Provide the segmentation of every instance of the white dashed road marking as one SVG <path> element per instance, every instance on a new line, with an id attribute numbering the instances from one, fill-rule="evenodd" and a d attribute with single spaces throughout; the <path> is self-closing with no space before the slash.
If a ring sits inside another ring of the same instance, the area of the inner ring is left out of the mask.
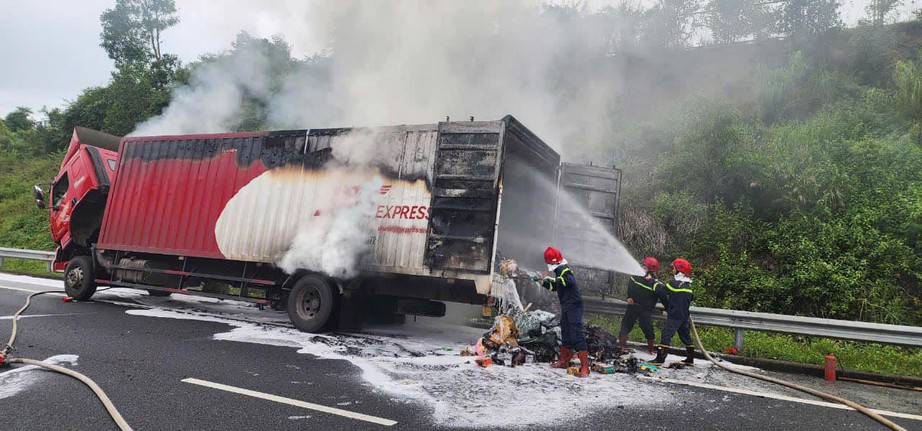
<path id="1" fill-rule="evenodd" d="M 222 384 L 193 378 L 185 378 L 182 382 L 198 385 L 215 389 L 268 400 L 299 407 L 336 415 L 352 419 L 364 421 L 386 426 L 392 426 L 398 423 L 395 421 L 381 418 L 316 404 L 294 399 Z"/>

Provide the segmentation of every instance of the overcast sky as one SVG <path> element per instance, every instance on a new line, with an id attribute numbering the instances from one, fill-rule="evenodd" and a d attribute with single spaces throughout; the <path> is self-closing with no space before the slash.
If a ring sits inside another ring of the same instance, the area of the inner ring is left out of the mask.
<path id="1" fill-rule="evenodd" d="M 59 107 L 74 99 L 85 87 L 103 85 L 108 81 L 113 65 L 99 45 L 100 26 L 99 17 L 104 10 L 113 6 L 115 0 L 49 0 L 35 1 L 15 0 L 6 4 L 0 19 L 0 110 L 0 117 L 20 105 L 39 110 L 42 106 Z M 164 51 L 176 54 L 185 62 L 193 61 L 202 54 L 227 49 L 237 33 L 243 29 L 260 38 L 282 33 L 291 44 L 296 55 L 307 55 L 323 47 L 324 43 L 317 29 L 306 28 L 309 9 L 305 0 L 176 0 L 181 22 L 163 35 Z M 864 6 L 869 0 L 843 0 L 843 17 L 847 23 L 853 23 L 863 14 Z M 921 0 L 904 0 L 900 15 L 907 16 Z M 589 0 L 594 8 L 611 0 Z"/>
<path id="2" fill-rule="evenodd" d="M 103 11 L 114 6 L 115 0 L 52 0 L 32 1 L 16 0 L 4 5 L 0 20 L 0 100 L 0 117 L 20 105 L 38 110 L 43 106 L 58 107 L 73 99 L 86 87 L 104 85 L 109 80 L 113 64 L 99 44 L 101 29 L 99 18 Z M 203 54 L 227 49 L 237 33 L 244 30 L 262 38 L 281 33 L 290 39 L 296 54 L 305 55 L 321 48 L 312 44 L 308 29 L 298 27 L 297 23 L 307 21 L 301 18 L 308 10 L 303 1 L 191 0 L 176 0 L 181 22 L 163 34 L 163 48 L 165 52 L 177 54 L 183 62 L 193 61 Z"/>

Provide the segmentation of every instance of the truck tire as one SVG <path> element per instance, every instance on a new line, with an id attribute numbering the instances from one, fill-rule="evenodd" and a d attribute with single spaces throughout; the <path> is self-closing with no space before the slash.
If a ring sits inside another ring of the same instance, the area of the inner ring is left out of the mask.
<path id="1" fill-rule="evenodd" d="M 148 289 L 147 291 L 149 296 L 154 297 L 167 297 L 171 295 L 171 292 L 162 291 L 158 290 Z"/>
<path id="2" fill-rule="evenodd" d="M 95 292 L 97 287 L 94 278 L 93 262 L 89 256 L 75 256 L 68 264 L 65 269 L 64 280 L 65 291 L 67 295 L 77 300 L 87 300 L 91 298 Z"/>
<path id="3" fill-rule="evenodd" d="M 313 333 L 322 331 L 328 327 L 338 303 L 338 292 L 334 291 L 334 287 L 323 278 L 318 276 L 310 275 L 303 278 L 296 282 L 288 296 L 287 303 L 287 311 L 292 324 L 301 331 Z"/>

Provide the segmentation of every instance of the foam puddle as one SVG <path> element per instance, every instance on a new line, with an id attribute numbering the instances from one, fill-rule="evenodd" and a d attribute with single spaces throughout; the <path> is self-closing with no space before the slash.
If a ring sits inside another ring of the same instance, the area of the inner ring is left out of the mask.
<path id="1" fill-rule="evenodd" d="M 295 329 L 229 320 L 200 313 L 179 312 L 155 308 L 125 311 L 130 315 L 220 322 L 234 327 L 230 331 L 216 334 L 213 339 L 297 348 L 299 353 L 350 362 L 362 371 L 362 377 L 373 391 L 391 396 L 392 400 L 424 404 L 432 409 L 434 422 L 441 426 L 478 427 L 523 427 L 542 425 L 564 424 L 576 415 L 587 415 L 595 411 L 629 406 L 654 409 L 672 400 L 672 395 L 659 384 L 622 374 L 594 375 L 583 380 L 568 376 L 561 370 L 553 370 L 544 363 L 513 368 L 494 366 L 485 369 L 475 366 L 473 358 L 459 356 L 459 350 L 482 334 L 483 330 L 459 326 L 407 325 L 399 327 L 372 328 L 361 334 L 307 334 Z"/>
<path id="2" fill-rule="evenodd" d="M 10 370 L 0 373 L 0 399 L 11 397 L 24 391 L 55 373 L 51 371 L 46 372 L 43 368 L 36 366 L 29 365 L 27 366 L 18 366 Z M 50 357 L 43 361 L 57 365 L 66 365 L 75 366 L 77 363 L 78 355 L 64 354 Z"/>

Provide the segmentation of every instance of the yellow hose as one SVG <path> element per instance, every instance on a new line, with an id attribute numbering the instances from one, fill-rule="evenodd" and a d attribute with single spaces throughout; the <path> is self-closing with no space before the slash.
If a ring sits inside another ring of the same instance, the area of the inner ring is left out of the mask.
<path id="1" fill-rule="evenodd" d="M 131 431 L 132 429 L 117 410 L 112 402 L 100 387 L 89 378 L 82 374 L 70 369 L 52 364 L 32 359 L 18 358 L 12 358 L 7 361 L 13 363 L 19 363 L 43 367 L 72 377 L 86 384 L 95 394 L 103 404 L 108 412 L 119 428 L 123 431 Z"/>
<path id="2" fill-rule="evenodd" d="M 729 367 L 715 360 L 704 347 L 699 337 L 693 320 L 690 318 L 690 325 L 698 347 L 706 358 L 711 362 L 720 367 L 731 372 L 785 386 L 794 389 L 811 394 L 818 397 L 844 404 L 868 416 L 895 431 L 906 431 L 906 429 L 887 419 L 875 412 L 854 402 L 840 397 L 782 380 L 771 377 Z"/>
<path id="3" fill-rule="evenodd" d="M 42 367 L 67 375 L 76 379 L 87 385 L 101 401 L 110 415 L 117 425 L 123 431 L 131 431 L 132 429 L 117 410 L 112 402 L 100 387 L 88 377 L 82 374 L 70 369 L 56 365 L 32 359 L 6 357 L 11 350 L 16 338 L 18 328 L 17 323 L 19 316 L 30 306 L 32 298 L 39 295 L 49 293 L 57 293 L 57 291 L 42 291 L 29 295 L 24 306 L 15 313 L 12 319 L 12 331 L 10 339 L 5 349 L 0 354 L 1 358 L 10 363 L 19 363 Z"/>

